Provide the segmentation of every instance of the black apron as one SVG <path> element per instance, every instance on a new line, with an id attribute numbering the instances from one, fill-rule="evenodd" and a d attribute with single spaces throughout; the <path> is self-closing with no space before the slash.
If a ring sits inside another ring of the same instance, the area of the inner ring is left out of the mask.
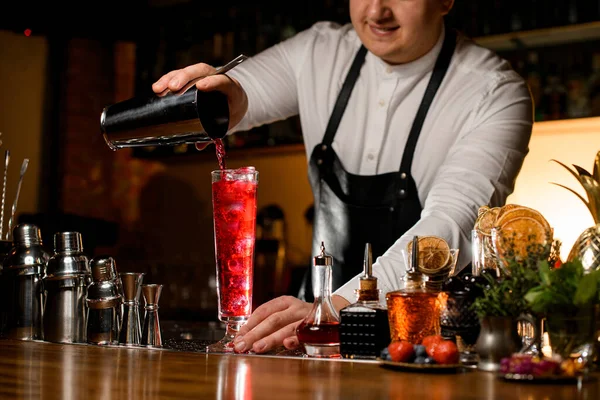
<path id="1" fill-rule="evenodd" d="M 337 289 L 363 270 L 363 260 L 365 244 L 370 242 L 374 260 L 381 255 L 418 221 L 422 210 L 415 182 L 411 174 L 411 167 L 418 138 L 428 110 L 448 68 L 456 43 L 456 35 L 453 29 L 447 29 L 445 39 L 407 140 L 399 171 L 376 175 L 356 175 L 347 172 L 331 146 L 368 50 L 363 46 L 358 50 L 338 97 L 326 129 L 323 141 L 314 148 L 310 159 L 308 175 L 313 192 L 315 208 L 313 228 L 312 255 L 320 254 L 320 246 L 323 241 L 327 253 L 333 256 L 332 279 L 332 291 Z M 312 268 L 310 268 L 302 284 L 298 298 L 307 301 L 313 301 L 312 284 Z"/>

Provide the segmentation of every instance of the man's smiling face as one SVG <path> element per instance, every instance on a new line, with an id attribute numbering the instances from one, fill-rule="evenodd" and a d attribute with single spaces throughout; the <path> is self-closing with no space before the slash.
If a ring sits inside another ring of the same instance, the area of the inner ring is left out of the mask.
<path id="1" fill-rule="evenodd" d="M 350 0 L 350 15 L 352 23 L 358 35 L 365 46 L 370 52 L 391 64 L 399 64 L 413 61 L 427 53 L 436 43 L 441 32 L 443 16 L 448 13 L 453 4 L 453 0 Z"/>

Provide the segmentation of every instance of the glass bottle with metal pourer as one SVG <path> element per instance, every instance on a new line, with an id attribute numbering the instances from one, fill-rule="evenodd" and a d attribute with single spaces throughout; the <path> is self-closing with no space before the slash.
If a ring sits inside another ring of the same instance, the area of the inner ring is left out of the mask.
<path id="1" fill-rule="evenodd" d="M 419 252 L 418 237 L 414 236 L 410 253 L 407 257 L 407 272 L 401 283 L 401 287 L 398 291 L 387 292 L 386 297 L 390 328 L 391 341 L 407 341 L 413 344 L 421 344 L 422 340 L 427 336 L 440 334 L 440 320 L 439 291 L 426 286 L 427 278 L 418 268 Z"/>
<path id="2" fill-rule="evenodd" d="M 372 271 L 372 252 L 370 242 L 365 245 L 364 266 L 364 273 L 359 279 L 359 289 L 355 290 L 357 301 L 340 310 L 340 347 L 342 358 L 368 358 L 373 359 L 377 357 L 382 349 L 388 346 L 390 342 L 390 333 L 387 308 L 380 304 L 380 290 L 377 285 L 377 280 Z"/>
<path id="3" fill-rule="evenodd" d="M 313 259 L 313 293 L 315 298 L 312 309 L 297 328 L 296 332 L 300 343 L 304 346 L 306 354 L 310 357 L 317 357 L 340 358 L 340 347 L 339 330 L 340 318 L 332 303 L 331 296 L 331 280 L 333 257 L 325 253 L 325 247 L 323 241 L 321 244 L 321 253 Z"/>

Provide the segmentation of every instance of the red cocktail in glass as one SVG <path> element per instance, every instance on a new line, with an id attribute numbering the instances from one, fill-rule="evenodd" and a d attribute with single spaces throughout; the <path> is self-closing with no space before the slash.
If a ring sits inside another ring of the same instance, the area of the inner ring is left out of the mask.
<path id="1" fill-rule="evenodd" d="M 227 324 L 227 330 L 225 336 L 218 342 L 208 347 L 207 352 L 233 352 L 232 340 L 241 325 L 246 322 L 252 311 L 252 296 L 255 238 L 256 224 L 258 172 L 252 166 L 238 169 L 225 169 L 212 171 L 212 185 L 213 215 L 215 239 L 215 249 L 217 280 L 217 291 L 219 302 L 218 315 L 219 319 Z"/>

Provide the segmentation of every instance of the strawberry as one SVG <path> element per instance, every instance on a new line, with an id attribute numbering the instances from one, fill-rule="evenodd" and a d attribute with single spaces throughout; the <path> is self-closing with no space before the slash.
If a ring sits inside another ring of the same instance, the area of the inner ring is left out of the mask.
<path id="1" fill-rule="evenodd" d="M 426 347 L 427 347 L 434 343 L 434 342 L 438 342 L 443 340 L 443 337 L 440 335 L 429 335 L 431 336 L 427 336 L 423 339 L 421 344 Z"/>
<path id="2" fill-rule="evenodd" d="M 440 342 L 444 340 L 442 336 L 440 335 L 432 335 L 425 337 L 422 342 L 422 343 L 425 347 L 427 354 L 431 357 L 433 357 L 433 355 L 437 346 Z"/>
<path id="3" fill-rule="evenodd" d="M 406 341 L 397 341 L 392 343 L 388 346 L 388 350 L 391 357 L 392 361 L 397 362 L 409 362 L 413 359 L 415 354 L 414 349 L 412 344 Z"/>
<path id="4" fill-rule="evenodd" d="M 455 343 L 449 340 L 444 340 L 439 342 L 432 352 L 431 357 L 439 364 L 454 364 L 458 363 L 459 359 L 459 354 L 458 349 Z"/>

